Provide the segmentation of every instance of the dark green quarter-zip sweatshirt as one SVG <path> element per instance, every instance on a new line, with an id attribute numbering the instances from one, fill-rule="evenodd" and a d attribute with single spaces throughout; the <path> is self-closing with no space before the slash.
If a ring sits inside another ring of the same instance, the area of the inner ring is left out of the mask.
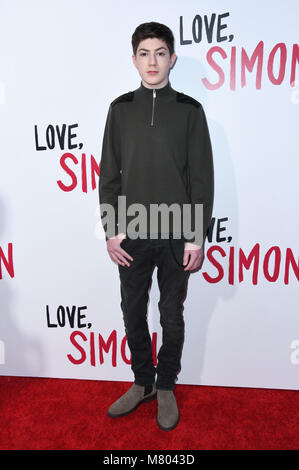
<path id="1" fill-rule="evenodd" d="M 195 243 L 200 238 L 204 241 L 212 215 L 214 192 L 214 175 L 212 149 L 206 117 L 201 103 L 189 96 L 173 89 L 169 81 L 163 88 L 146 88 L 141 81 L 138 89 L 123 94 L 110 103 L 103 137 L 99 181 L 99 194 L 101 217 L 106 239 L 122 232 L 130 237 L 129 223 L 138 216 L 138 212 L 129 212 L 128 207 L 132 204 L 140 203 L 146 208 L 148 225 L 145 231 L 139 226 L 139 233 L 146 234 L 140 238 L 149 238 L 148 234 L 154 232 L 150 226 L 149 209 L 152 204 L 160 205 L 165 203 L 170 209 L 175 202 L 183 212 L 183 205 L 188 203 L 191 210 L 191 230 L 199 229 L 195 222 L 195 204 L 203 204 L 202 233 L 201 237 L 190 236 L 191 232 L 186 233 L 181 229 L 181 236 L 187 241 Z M 125 196 L 126 226 L 118 226 L 119 203 L 118 196 Z M 115 209 L 115 227 L 109 229 L 107 222 L 106 204 L 110 204 Z M 169 233 L 178 233 L 169 215 Z M 166 231 L 161 227 L 159 218 L 157 234 L 159 239 L 161 233 Z M 180 225 L 183 229 L 183 220 Z"/>

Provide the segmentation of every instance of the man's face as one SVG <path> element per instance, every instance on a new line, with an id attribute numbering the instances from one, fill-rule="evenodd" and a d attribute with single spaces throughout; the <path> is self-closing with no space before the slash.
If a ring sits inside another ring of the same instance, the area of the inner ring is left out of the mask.
<path id="1" fill-rule="evenodd" d="M 160 88 L 164 86 L 168 83 L 168 79 L 169 71 L 177 57 L 174 52 L 170 58 L 168 47 L 165 42 L 157 38 L 147 38 L 139 43 L 136 54 L 132 56 L 133 62 L 138 70 L 144 85 L 150 88 Z M 156 73 L 148 73 L 151 71 L 156 71 Z"/>

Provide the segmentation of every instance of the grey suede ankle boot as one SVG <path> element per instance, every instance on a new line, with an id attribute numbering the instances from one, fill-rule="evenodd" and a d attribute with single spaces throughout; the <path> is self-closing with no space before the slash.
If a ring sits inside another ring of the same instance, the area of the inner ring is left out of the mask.
<path id="1" fill-rule="evenodd" d="M 160 429 L 166 431 L 174 429 L 177 425 L 179 421 L 180 417 L 179 411 L 177 405 L 176 399 L 173 390 L 162 390 L 158 389 L 157 392 L 158 409 L 157 418 L 157 423 Z"/>
<path id="2" fill-rule="evenodd" d="M 130 413 L 136 409 L 139 405 L 139 404 L 151 401 L 155 399 L 157 394 L 155 382 L 152 386 L 141 386 L 134 383 L 129 390 L 111 405 L 108 411 L 108 416 L 113 417 L 119 417 L 124 416 Z"/>

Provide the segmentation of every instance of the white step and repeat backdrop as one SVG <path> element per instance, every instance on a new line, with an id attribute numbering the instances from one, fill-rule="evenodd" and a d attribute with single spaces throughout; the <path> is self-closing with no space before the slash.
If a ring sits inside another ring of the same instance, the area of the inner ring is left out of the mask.
<path id="1" fill-rule="evenodd" d="M 205 259 L 201 271 L 191 274 L 184 312 L 186 330 L 179 384 L 186 384 L 299 389 L 299 340 L 298 159 L 299 61 L 298 30 L 299 3 L 295 1 L 153 1 L 108 2 L 92 0 L 1 1 L 0 30 L 0 157 L 0 375 L 9 375 L 125 381 L 133 381 L 120 304 L 120 286 L 117 266 L 108 255 L 98 207 L 98 179 L 102 138 L 108 106 L 118 95 L 139 87 L 141 79 L 132 61 L 131 36 L 139 23 L 156 21 L 167 24 L 175 34 L 175 48 L 178 59 L 170 75 L 172 87 L 199 100 L 206 111 L 214 153 L 215 179 L 215 197 L 212 234 L 206 244 Z M 155 356 L 161 344 L 158 303 L 159 295 L 155 268 L 149 303 L 149 321 Z"/>

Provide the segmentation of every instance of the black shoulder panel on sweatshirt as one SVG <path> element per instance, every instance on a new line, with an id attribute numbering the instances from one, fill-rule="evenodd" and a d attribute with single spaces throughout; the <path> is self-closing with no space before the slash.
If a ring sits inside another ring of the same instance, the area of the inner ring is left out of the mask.
<path id="1" fill-rule="evenodd" d="M 121 102 L 123 102 L 132 101 L 134 96 L 134 91 L 131 91 L 121 95 L 111 102 L 112 107 L 113 106 L 118 103 Z"/>
<path id="2" fill-rule="evenodd" d="M 181 92 L 177 92 L 176 99 L 179 102 L 191 104 L 195 106 L 196 108 L 200 107 L 201 103 L 195 99 L 190 96 L 185 94 Z"/>

